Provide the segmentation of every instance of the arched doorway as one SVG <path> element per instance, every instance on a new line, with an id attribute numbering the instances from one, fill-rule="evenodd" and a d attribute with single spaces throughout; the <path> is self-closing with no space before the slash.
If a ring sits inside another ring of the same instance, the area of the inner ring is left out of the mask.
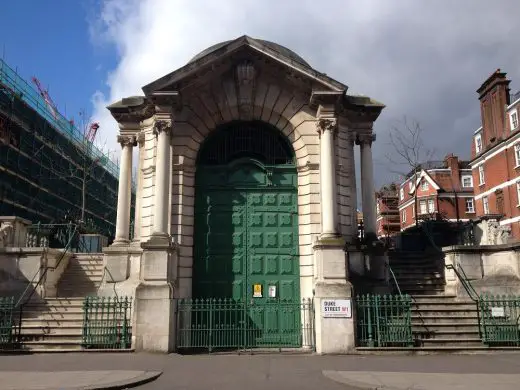
<path id="1" fill-rule="evenodd" d="M 193 297 L 204 299 L 223 299 L 227 302 L 236 302 L 246 315 L 239 322 L 249 324 L 213 324 L 219 326 L 245 327 L 258 330 L 253 341 L 253 345 L 276 344 L 295 346 L 301 345 L 300 312 L 300 285 L 298 233 L 297 174 L 292 147 L 283 134 L 269 124 L 257 121 L 235 121 L 217 128 L 202 145 L 198 155 L 195 183 L 195 221 L 193 275 Z M 220 314 L 215 317 L 231 318 L 232 313 Z"/>

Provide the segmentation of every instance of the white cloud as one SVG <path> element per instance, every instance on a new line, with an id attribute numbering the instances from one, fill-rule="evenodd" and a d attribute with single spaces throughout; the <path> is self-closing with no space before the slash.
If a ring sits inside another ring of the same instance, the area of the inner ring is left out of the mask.
<path id="1" fill-rule="evenodd" d="M 246 34 L 254 37 L 273 41 L 290 48 L 307 60 L 313 67 L 348 85 L 351 92 L 366 94 L 384 102 L 387 106 L 375 129 L 380 135 L 374 149 L 377 159 L 382 161 L 386 150 L 385 135 L 391 121 L 406 114 L 419 120 L 429 132 L 425 140 L 444 154 L 452 150 L 466 158 L 469 153 L 469 137 L 479 122 L 479 106 L 475 91 L 485 77 L 498 67 L 510 72 L 513 83 L 520 78 L 520 52 L 517 42 L 517 16 L 520 12 L 520 2 L 513 0 L 498 1 L 501 6 L 487 0 L 459 0 L 455 2 L 396 0 L 333 0 L 318 3 L 314 0 L 228 0 L 224 1 L 176 0 L 103 0 L 97 20 L 90 28 L 94 44 L 112 44 L 118 55 L 117 66 L 105 75 L 109 93 L 105 96 L 98 91 L 93 97 L 94 118 L 102 124 L 101 136 L 106 138 L 111 149 L 119 149 L 115 142 L 117 126 L 105 106 L 128 95 L 142 94 L 141 87 L 183 65 L 197 53 L 216 43 Z M 455 150 L 448 134 L 454 134 L 461 140 Z M 387 175 L 376 171 L 376 177 L 381 183 Z"/>

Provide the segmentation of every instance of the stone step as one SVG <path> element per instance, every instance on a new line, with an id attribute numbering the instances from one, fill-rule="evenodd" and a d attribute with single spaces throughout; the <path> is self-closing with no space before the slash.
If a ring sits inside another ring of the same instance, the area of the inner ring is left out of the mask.
<path id="1" fill-rule="evenodd" d="M 440 338 L 421 339 L 422 345 L 425 347 L 430 347 L 449 346 L 462 348 L 471 347 L 478 347 L 483 345 L 481 339 L 477 337 L 463 338 L 442 338 L 438 337 Z"/>
<path id="2" fill-rule="evenodd" d="M 450 332 L 452 331 L 479 332 L 478 324 L 461 324 L 457 322 L 449 322 L 427 323 L 423 323 L 419 321 L 412 321 L 412 331 L 415 332 L 434 331 L 432 332 L 445 331 Z"/>
<path id="3" fill-rule="evenodd" d="M 444 339 L 448 340 L 457 339 L 455 340 L 464 339 L 476 339 L 480 340 L 478 328 L 476 331 L 467 331 L 463 330 L 449 331 L 442 331 L 427 329 L 429 330 L 423 330 L 417 331 L 412 331 L 412 333 L 416 335 L 423 340 L 426 339 L 430 340 L 431 339 Z M 427 335 L 427 337 L 420 337 L 423 335 Z"/>
<path id="4" fill-rule="evenodd" d="M 47 340 L 28 340 L 23 342 L 23 349 L 27 349 L 31 350 L 36 349 L 41 349 L 46 351 L 50 349 L 58 349 L 77 350 L 82 350 L 81 337 L 77 338 L 63 338 Z"/>
<path id="5" fill-rule="evenodd" d="M 82 311 L 62 313 L 40 312 L 30 312 L 30 313 L 23 311 L 22 324 L 26 321 L 32 320 L 45 321 L 63 321 L 68 320 L 83 321 L 83 315 Z"/>
<path id="6" fill-rule="evenodd" d="M 83 316 L 79 320 L 77 317 L 71 318 L 49 318 L 45 319 L 37 318 L 31 318 L 27 317 L 22 319 L 22 327 L 43 327 L 47 328 L 72 327 L 81 327 L 83 324 Z M 15 320 L 15 326 L 18 326 L 18 319 Z"/>
<path id="7" fill-rule="evenodd" d="M 60 327 L 42 326 L 26 325 L 21 327 L 21 335 L 29 337 L 48 337 L 71 338 L 82 337 L 83 330 L 83 326 L 58 326 Z"/>
<path id="8" fill-rule="evenodd" d="M 470 316 L 459 316 L 461 317 L 452 316 L 448 317 L 444 315 L 427 315 L 423 313 L 417 314 L 412 313 L 411 317 L 413 325 L 420 325 L 424 324 L 428 326 L 437 324 L 442 323 L 450 323 L 454 325 L 474 325 L 478 324 L 478 315 Z"/>
<path id="9" fill-rule="evenodd" d="M 426 303 L 422 302 L 418 303 L 412 300 L 412 310 L 427 311 L 443 311 L 447 310 L 460 311 L 474 311 L 478 310 L 476 304 L 472 302 L 470 303 L 445 302 L 432 302 Z"/>

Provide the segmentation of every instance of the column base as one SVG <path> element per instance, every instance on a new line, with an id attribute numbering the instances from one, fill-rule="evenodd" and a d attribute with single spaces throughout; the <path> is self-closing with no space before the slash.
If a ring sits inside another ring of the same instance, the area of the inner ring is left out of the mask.
<path id="1" fill-rule="evenodd" d="M 176 302 L 173 295 L 173 288 L 171 284 L 167 282 L 143 282 L 137 286 L 136 291 L 134 314 L 135 343 L 134 348 L 138 351 L 142 351 L 166 353 L 175 352 L 176 340 Z"/>
<path id="2" fill-rule="evenodd" d="M 172 242 L 170 235 L 152 235 L 148 241 L 141 243 L 141 247 L 143 250 L 143 265 L 141 269 L 141 280 L 159 282 L 175 282 L 177 278 L 177 248 Z"/>
<path id="3" fill-rule="evenodd" d="M 130 244 L 130 240 L 126 239 L 118 239 L 116 238 L 111 245 L 112 246 L 126 246 Z"/>
<path id="4" fill-rule="evenodd" d="M 354 309 L 352 286 L 349 282 L 342 280 L 334 281 L 320 281 L 315 286 L 315 293 L 314 302 L 315 308 L 316 352 L 319 354 L 345 354 L 350 352 L 356 347 Z M 348 310 L 336 312 L 331 312 L 337 317 L 331 317 L 330 307 L 348 308 Z"/>
<path id="5" fill-rule="evenodd" d="M 130 272 L 130 254 L 136 250 L 132 248 L 128 242 L 126 245 L 112 245 L 103 249 L 104 257 L 103 261 L 106 272 L 105 278 L 106 282 L 113 283 L 122 282 L 128 279 Z"/>

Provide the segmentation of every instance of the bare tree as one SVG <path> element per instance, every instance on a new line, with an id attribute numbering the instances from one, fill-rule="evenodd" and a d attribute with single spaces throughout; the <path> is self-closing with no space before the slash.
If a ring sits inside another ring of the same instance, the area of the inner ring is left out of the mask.
<path id="1" fill-rule="evenodd" d="M 108 172 L 102 166 L 108 163 L 109 157 L 99 152 L 103 147 L 95 144 L 97 132 L 99 128 L 99 124 L 95 122 L 90 122 L 84 112 L 80 112 L 81 122 L 79 126 L 80 134 L 68 145 L 66 150 L 56 145 L 57 152 L 65 158 L 59 163 L 50 160 L 50 166 L 52 171 L 57 179 L 66 179 L 79 184 L 79 188 L 81 200 L 79 216 L 72 215 L 70 218 L 79 225 L 85 227 L 86 219 L 88 184 L 96 174 L 96 180 L 100 181 Z M 70 126 L 74 126 L 73 120 Z M 103 169 L 95 169 L 99 167 Z"/>
<path id="2" fill-rule="evenodd" d="M 390 143 L 393 149 L 392 153 L 387 154 L 387 159 L 393 167 L 391 172 L 399 174 L 403 179 L 409 178 L 413 181 L 414 187 L 415 225 L 418 221 L 417 192 L 418 176 L 422 168 L 422 164 L 431 160 L 435 153 L 433 149 L 427 147 L 423 139 L 424 129 L 417 120 L 409 119 L 405 116 L 401 121 L 399 121 L 391 127 L 389 135 Z"/>

